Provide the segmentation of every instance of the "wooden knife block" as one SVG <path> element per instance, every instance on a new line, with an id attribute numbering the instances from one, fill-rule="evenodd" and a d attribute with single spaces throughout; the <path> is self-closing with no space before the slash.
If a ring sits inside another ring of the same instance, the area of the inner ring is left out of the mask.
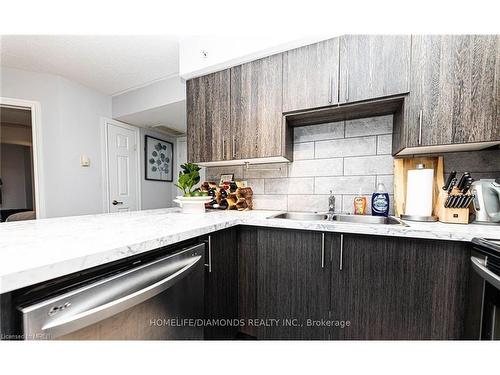
<path id="1" fill-rule="evenodd" d="M 439 220 L 440 222 L 458 224 L 469 224 L 469 219 L 470 211 L 469 207 L 465 208 L 447 208 L 443 206 L 447 198 L 447 193 L 441 189 L 439 194 L 438 201 L 436 205 L 439 207 L 438 214 Z M 458 189 L 454 188 L 450 195 L 455 195 L 459 193 Z"/>
<path id="2" fill-rule="evenodd" d="M 439 216 L 439 221 L 444 223 L 465 224 L 469 224 L 469 208 L 443 208 Z"/>

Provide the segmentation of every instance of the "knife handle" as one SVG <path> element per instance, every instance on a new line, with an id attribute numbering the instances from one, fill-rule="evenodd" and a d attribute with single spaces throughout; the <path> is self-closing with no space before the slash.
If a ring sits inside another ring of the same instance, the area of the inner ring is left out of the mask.
<path id="1" fill-rule="evenodd" d="M 447 180 L 445 184 L 442 188 L 443 190 L 447 191 L 452 183 L 453 179 L 455 179 L 457 171 L 452 171 L 449 175 Z"/>
<path id="2" fill-rule="evenodd" d="M 468 172 L 465 172 L 460 178 L 460 179 L 456 186 L 458 190 L 462 190 L 467 179 Z"/>
<path id="3" fill-rule="evenodd" d="M 468 195 L 466 201 L 465 200 L 465 204 L 464 208 L 468 208 L 470 205 L 473 197 L 472 195 Z"/>
<path id="4" fill-rule="evenodd" d="M 455 197 L 454 195 L 449 195 L 447 200 L 446 203 L 445 207 L 447 208 L 451 208 L 453 204 Z"/>
<path id="5" fill-rule="evenodd" d="M 472 177 L 468 177 L 461 191 L 464 194 L 468 192 L 468 191 L 471 187 L 474 180 Z"/>
<path id="6" fill-rule="evenodd" d="M 456 205 L 458 201 L 458 196 L 454 195 L 453 198 L 452 202 L 450 206 L 452 208 L 456 208 Z"/>
<path id="7" fill-rule="evenodd" d="M 456 177 L 455 179 L 454 177 L 453 179 L 449 185 L 447 190 L 448 194 L 450 194 L 457 181 Z"/>

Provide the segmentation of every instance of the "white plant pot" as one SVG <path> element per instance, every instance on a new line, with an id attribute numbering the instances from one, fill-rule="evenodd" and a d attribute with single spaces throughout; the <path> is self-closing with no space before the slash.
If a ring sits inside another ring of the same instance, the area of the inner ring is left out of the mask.
<path id="1" fill-rule="evenodd" d="M 205 203 L 210 202 L 213 198 L 209 196 L 195 197 L 189 197 L 177 196 L 174 202 L 179 204 L 182 209 L 182 213 L 205 213 Z"/>

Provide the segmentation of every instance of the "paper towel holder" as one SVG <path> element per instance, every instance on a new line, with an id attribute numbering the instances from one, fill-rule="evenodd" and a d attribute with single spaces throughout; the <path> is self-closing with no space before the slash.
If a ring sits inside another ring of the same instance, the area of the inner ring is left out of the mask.
<path id="1" fill-rule="evenodd" d="M 403 220 L 413 221 L 422 222 L 435 222 L 438 220 L 437 216 L 427 216 L 411 215 L 401 214 L 400 217 Z M 416 169 L 425 169 L 425 165 L 426 164 L 420 163 L 415 166 Z"/>
<path id="2" fill-rule="evenodd" d="M 410 158 L 394 158 L 394 196 L 393 203 L 395 217 L 401 217 L 407 214 L 406 206 L 407 190 L 407 172 L 411 169 L 416 169 L 418 164 L 424 164 L 426 168 L 434 170 L 433 197 L 433 208 L 430 215 L 440 218 L 441 207 L 440 198 L 440 191 L 444 192 L 441 188 L 444 184 L 444 161 L 443 156 L 414 156 Z M 423 219 L 418 217 L 419 221 Z"/>

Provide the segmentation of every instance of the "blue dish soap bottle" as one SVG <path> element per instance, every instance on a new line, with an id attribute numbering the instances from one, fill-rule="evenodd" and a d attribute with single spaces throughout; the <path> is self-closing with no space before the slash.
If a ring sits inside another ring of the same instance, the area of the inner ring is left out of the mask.
<path id="1" fill-rule="evenodd" d="M 387 217 L 389 213 L 389 196 L 383 183 L 378 183 L 377 191 L 372 194 L 371 206 L 372 208 L 372 216 L 383 216 Z"/>

